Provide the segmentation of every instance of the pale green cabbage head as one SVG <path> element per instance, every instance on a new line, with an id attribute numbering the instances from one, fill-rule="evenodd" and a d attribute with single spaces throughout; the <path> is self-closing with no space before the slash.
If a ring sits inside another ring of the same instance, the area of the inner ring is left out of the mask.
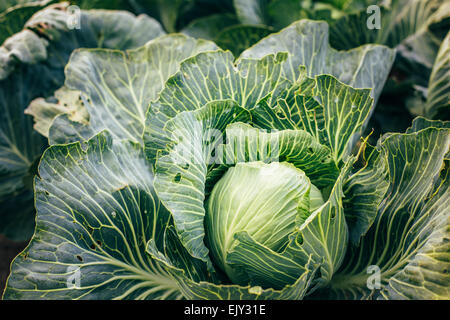
<path id="1" fill-rule="evenodd" d="M 248 276 L 230 265 L 227 261 L 227 256 L 239 242 L 234 236 L 239 232 L 246 231 L 255 241 L 277 252 L 281 252 L 286 246 L 289 240 L 289 236 L 295 230 L 296 222 L 304 220 L 313 211 L 324 203 L 322 196 L 318 188 L 314 186 L 304 172 L 288 162 L 275 162 L 267 164 L 258 160 L 258 162 L 240 163 L 230 168 L 214 187 L 207 204 L 207 211 L 205 220 L 207 238 L 213 258 L 217 264 L 229 277 L 234 283 L 245 284 L 249 282 Z M 249 264 L 249 268 L 258 268 L 258 266 Z"/>

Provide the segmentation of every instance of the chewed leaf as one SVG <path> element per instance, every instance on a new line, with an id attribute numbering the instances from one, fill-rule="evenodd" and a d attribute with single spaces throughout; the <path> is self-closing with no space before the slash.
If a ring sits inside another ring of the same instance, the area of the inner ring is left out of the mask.
<path id="1" fill-rule="evenodd" d="M 49 138 L 49 130 L 54 120 L 58 115 L 67 114 L 69 119 L 75 122 L 87 124 L 89 120 L 89 115 L 86 110 L 80 94 L 80 92 L 66 89 L 68 88 L 63 87 L 55 92 L 54 96 L 50 99 L 39 98 L 33 101 L 25 111 L 25 114 L 28 114 L 34 117 L 34 129 L 44 136 Z"/>

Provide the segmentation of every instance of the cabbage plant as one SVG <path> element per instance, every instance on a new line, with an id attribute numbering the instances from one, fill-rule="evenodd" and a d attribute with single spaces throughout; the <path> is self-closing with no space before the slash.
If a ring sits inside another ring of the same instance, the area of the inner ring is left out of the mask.
<path id="1" fill-rule="evenodd" d="M 52 121 L 48 131 L 50 146 L 41 158 L 34 186 L 37 216 L 35 233 L 28 247 L 14 260 L 3 299 L 292 299 L 315 298 L 449 298 L 448 236 L 449 214 L 448 165 L 450 141 L 450 123 L 417 118 L 406 133 L 387 134 L 374 146 L 369 145 L 363 133 L 393 62 L 395 51 L 380 45 L 367 45 L 347 51 L 336 51 L 328 45 L 327 23 L 301 20 L 249 47 L 238 59 L 211 42 L 180 35 L 169 35 L 157 38 L 135 50 L 83 49 L 75 51 L 65 69 L 65 88 L 58 93 L 58 99 L 70 107 L 82 100 L 81 108 L 88 116 L 80 120 L 62 112 Z M 379 269 L 379 282 L 370 283 L 367 270 Z M 52 100 L 40 106 L 52 108 Z"/>

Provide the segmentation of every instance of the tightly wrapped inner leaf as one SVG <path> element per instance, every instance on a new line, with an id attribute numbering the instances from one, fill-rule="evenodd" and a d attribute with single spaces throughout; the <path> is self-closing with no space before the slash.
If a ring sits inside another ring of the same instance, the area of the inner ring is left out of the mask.
<path id="1" fill-rule="evenodd" d="M 239 163 L 234 167 L 230 168 L 222 178 L 215 186 L 208 201 L 205 220 L 206 224 L 206 234 L 211 252 L 216 263 L 230 278 L 233 282 L 245 285 L 249 282 L 248 276 L 228 264 L 227 257 L 229 252 L 240 243 L 234 238 L 237 232 L 245 231 L 256 241 L 272 250 L 279 252 L 285 248 L 289 240 L 288 236 L 294 231 L 296 222 L 307 216 L 309 211 L 316 209 L 310 207 L 310 192 L 314 193 L 314 204 L 316 208 L 324 203 L 319 190 L 311 184 L 304 172 L 293 165 L 286 162 L 281 163 L 275 162 L 268 164 L 260 162 Z"/>

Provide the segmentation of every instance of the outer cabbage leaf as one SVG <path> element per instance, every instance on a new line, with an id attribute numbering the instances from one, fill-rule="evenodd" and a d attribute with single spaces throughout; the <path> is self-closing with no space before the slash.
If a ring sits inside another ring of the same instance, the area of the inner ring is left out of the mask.
<path id="1" fill-rule="evenodd" d="M 84 141 L 95 135 L 96 133 L 93 129 L 88 123 L 75 121 L 71 119 L 70 114 L 64 113 L 57 115 L 52 122 L 52 124 L 49 130 L 49 139 L 48 141 L 50 145 L 59 144 L 63 144 L 70 143 L 78 141 Z"/>
<path id="2" fill-rule="evenodd" d="M 6 79 L 14 69 L 18 62 L 29 64 L 35 64 L 46 59 L 48 56 L 46 48 L 48 41 L 42 41 L 36 34 L 29 30 L 24 30 L 7 39 L 0 48 L 0 80 Z"/>
<path id="3" fill-rule="evenodd" d="M 419 117 L 415 118 L 411 126 L 406 131 L 406 133 L 413 133 L 418 132 L 421 130 L 426 129 L 430 127 L 445 129 L 445 128 L 450 129 L 450 121 L 430 120 L 423 117 Z"/>
<path id="4" fill-rule="evenodd" d="M 381 10 L 379 17 L 376 11 L 367 12 L 368 6 L 363 7 L 360 11 L 345 16 L 330 25 L 330 41 L 333 47 L 340 49 L 348 49 L 368 43 L 377 43 L 386 45 L 397 50 L 396 60 L 388 82 L 383 91 L 383 96 L 369 126 L 375 129 L 375 137 L 388 132 L 403 132 L 411 122 L 414 116 L 431 116 L 425 109 L 434 102 L 427 102 L 427 94 L 431 72 L 441 43 L 450 27 L 450 7 L 448 1 L 440 0 L 393 0 L 391 1 L 372 1 L 371 5 L 377 5 Z M 366 25 L 375 21 L 380 17 L 380 24 L 379 29 L 369 29 Z M 445 111 L 440 116 L 434 115 L 435 118 L 445 118 Z M 432 94 L 433 100 L 437 98 L 436 94 Z M 376 144 L 375 139 L 370 142 Z"/>
<path id="5" fill-rule="evenodd" d="M 390 70 L 395 56 L 395 51 L 384 46 L 374 45 L 363 46 L 347 51 L 338 51 L 332 48 L 328 42 L 329 37 L 328 24 L 324 22 L 319 22 L 308 20 L 301 20 L 294 23 L 277 33 L 270 35 L 242 53 L 241 58 L 260 58 L 268 54 L 280 52 L 286 52 L 291 53 L 283 67 L 283 75 L 292 81 L 296 81 L 302 73 L 298 66 L 306 66 L 307 75 L 311 77 L 322 74 L 329 74 L 334 76 L 342 82 L 355 88 L 372 88 L 371 96 L 377 101 Z"/>
<path id="6" fill-rule="evenodd" d="M 170 222 L 170 217 L 159 201 L 153 187 L 153 169 L 146 160 L 141 146 L 128 141 L 118 141 L 105 131 L 94 137 L 83 146 L 79 143 L 51 146 L 44 154 L 39 167 L 39 176 L 35 182 L 37 221 L 35 233 L 28 247 L 14 260 L 4 295 L 5 299 L 166 299 L 181 298 L 175 280 L 145 253 L 147 243 L 149 239 L 162 246 L 165 228 Z"/>
<path id="7" fill-rule="evenodd" d="M 260 25 L 246 25 L 240 24 L 237 18 L 231 14 L 216 14 L 200 18 L 195 20 L 186 27 L 181 32 L 192 37 L 211 40 L 218 44 L 222 49 L 232 51 L 235 56 L 237 57 L 246 49 L 257 42 L 264 37 L 271 33 L 273 29 L 269 27 Z"/>
<path id="8" fill-rule="evenodd" d="M 366 197 L 354 198 L 354 204 L 347 203 L 347 208 L 354 210 L 364 205 L 376 209 L 376 217 L 368 232 L 362 237 L 359 245 L 351 247 L 341 268 L 332 280 L 329 287 L 324 289 L 318 297 L 347 298 L 369 298 L 373 297 L 395 299 L 449 299 L 449 250 L 448 246 L 450 218 L 449 203 L 449 170 L 448 155 L 450 143 L 449 123 L 431 121 L 419 117 L 407 133 L 389 134 L 381 139 L 378 146 L 379 155 L 372 158 L 373 164 L 365 169 L 354 180 L 363 183 L 377 161 L 384 161 L 387 169 L 387 180 L 388 186 L 382 197 Z M 380 270 L 377 275 L 368 275 L 374 270 Z M 371 187 L 375 191 L 377 186 Z"/>
<path id="9" fill-rule="evenodd" d="M 352 245 L 358 246 L 361 236 L 365 235 L 376 218 L 378 207 L 384 197 L 389 186 L 387 169 L 385 161 L 376 150 L 373 150 L 364 161 L 364 166 L 349 176 L 345 183 L 344 190 L 345 197 L 343 202 L 346 221 L 349 228 L 349 235 Z M 362 145 L 364 149 L 370 149 L 370 146 Z"/>

